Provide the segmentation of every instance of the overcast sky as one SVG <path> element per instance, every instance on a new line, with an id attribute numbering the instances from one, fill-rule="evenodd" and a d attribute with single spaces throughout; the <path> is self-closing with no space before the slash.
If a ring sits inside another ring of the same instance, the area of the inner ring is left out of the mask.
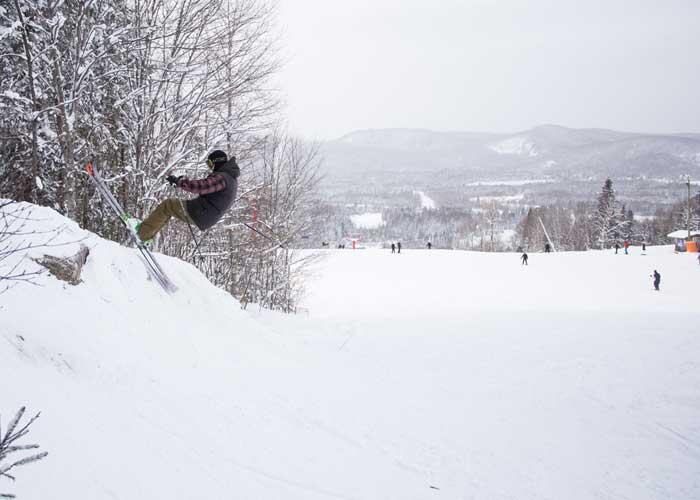
<path id="1" fill-rule="evenodd" d="M 291 130 L 308 138 L 331 139 L 357 129 L 395 127 L 423 128 L 445 130 L 512 132 L 548 122 L 574 127 L 599 127 L 642 132 L 700 132 L 700 0 L 279 0 L 279 23 L 283 31 L 282 46 L 287 62 L 280 75 Z"/>

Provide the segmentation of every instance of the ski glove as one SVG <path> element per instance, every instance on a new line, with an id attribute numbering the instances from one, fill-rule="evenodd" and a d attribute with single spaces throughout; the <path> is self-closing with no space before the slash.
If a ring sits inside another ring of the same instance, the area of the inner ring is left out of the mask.
<path id="1" fill-rule="evenodd" d="M 169 184 L 173 186 L 177 186 L 179 183 L 180 179 L 182 179 L 182 176 L 179 176 L 169 175 L 166 179 Z"/>

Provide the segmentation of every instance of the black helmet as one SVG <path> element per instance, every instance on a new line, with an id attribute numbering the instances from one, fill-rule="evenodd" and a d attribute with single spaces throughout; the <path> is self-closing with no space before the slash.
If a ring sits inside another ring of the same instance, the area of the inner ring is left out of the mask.
<path id="1" fill-rule="evenodd" d="M 227 162 L 228 159 L 226 153 L 220 150 L 215 150 L 208 155 L 207 160 L 208 165 L 212 168 L 216 167 L 217 165 L 221 165 Z"/>

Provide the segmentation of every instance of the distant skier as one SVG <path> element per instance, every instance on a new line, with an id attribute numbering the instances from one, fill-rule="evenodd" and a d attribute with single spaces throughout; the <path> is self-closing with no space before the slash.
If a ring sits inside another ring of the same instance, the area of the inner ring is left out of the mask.
<path id="1" fill-rule="evenodd" d="M 188 224 L 194 223 L 200 230 L 204 231 L 212 227 L 219 221 L 234 202 L 236 195 L 240 170 L 234 157 L 229 160 L 223 151 L 215 150 L 207 157 L 207 165 L 213 170 L 206 178 L 198 180 L 190 180 L 182 176 L 168 175 L 167 180 L 170 184 L 190 193 L 199 194 L 197 198 L 186 200 L 174 198 L 165 199 L 157 206 L 145 220 L 141 221 L 132 218 L 127 221 L 133 226 L 141 240 L 145 242 L 150 242 L 168 222 L 172 216 Z"/>
<path id="2" fill-rule="evenodd" d="M 642 244 L 642 251 L 645 252 L 646 250 L 646 244 L 644 241 Z"/>
<path id="3" fill-rule="evenodd" d="M 653 275 L 651 275 L 653 278 L 653 284 L 656 291 L 660 291 L 660 285 L 661 277 L 660 272 L 659 274 L 657 270 L 654 270 Z"/>
<path id="4" fill-rule="evenodd" d="M 402 245 L 400 241 L 398 242 L 397 243 L 397 253 L 399 253 L 400 255 L 401 251 Z"/>
<path id="5" fill-rule="evenodd" d="M 546 243 L 545 244 L 544 249 L 545 253 L 550 253 L 551 251 L 551 246 L 548 242 Z"/>
<path id="6" fill-rule="evenodd" d="M 393 255 L 396 251 L 396 246 L 392 241 L 391 246 L 391 252 Z"/>
<path id="7" fill-rule="evenodd" d="M 630 243 L 628 241 L 624 241 L 624 251 L 625 255 L 628 255 L 628 248 L 630 247 Z"/>
<path id="8" fill-rule="evenodd" d="M 521 257 L 522 263 L 521 265 L 523 265 L 527 266 L 528 264 L 528 256 L 526 252 L 524 252 Z"/>
<path id="9" fill-rule="evenodd" d="M 616 242 L 614 247 L 615 249 L 615 254 L 618 254 L 618 252 L 620 248 L 620 247 L 619 243 Z"/>
<path id="10" fill-rule="evenodd" d="M 432 247 L 432 244 L 429 240 L 427 243 L 427 248 L 429 251 Z"/>

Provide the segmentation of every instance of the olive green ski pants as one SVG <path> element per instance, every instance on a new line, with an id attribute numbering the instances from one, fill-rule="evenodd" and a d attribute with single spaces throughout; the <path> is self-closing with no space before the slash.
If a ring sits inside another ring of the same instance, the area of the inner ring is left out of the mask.
<path id="1" fill-rule="evenodd" d="M 194 223 L 187 212 L 184 200 L 174 198 L 170 198 L 162 201 L 141 224 L 138 233 L 142 241 L 146 241 L 150 240 L 167 224 L 172 216 L 185 223 L 191 224 Z"/>

